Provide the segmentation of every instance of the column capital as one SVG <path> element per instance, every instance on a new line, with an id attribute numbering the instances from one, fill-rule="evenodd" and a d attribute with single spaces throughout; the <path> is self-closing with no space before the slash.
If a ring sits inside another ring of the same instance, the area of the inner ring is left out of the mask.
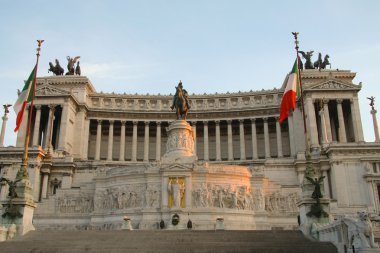
<path id="1" fill-rule="evenodd" d="M 203 121 L 203 123 L 206 127 L 208 125 L 208 121 Z"/>
<path id="2" fill-rule="evenodd" d="M 150 122 L 151 121 L 144 121 L 145 126 L 149 126 Z"/>
<path id="3" fill-rule="evenodd" d="M 350 98 L 349 100 L 352 105 L 354 102 L 354 98 Z"/>
<path id="4" fill-rule="evenodd" d="M 244 119 L 239 119 L 239 123 L 241 124 L 244 123 Z"/>
<path id="5" fill-rule="evenodd" d="M 113 125 L 114 124 L 114 120 L 109 120 L 110 125 Z"/>
<path id="6" fill-rule="evenodd" d="M 51 110 L 55 109 L 56 105 L 55 104 L 51 104 L 49 105 L 48 106 L 50 110 Z"/>
<path id="7" fill-rule="evenodd" d="M 98 119 L 98 121 L 97 119 L 98 125 L 102 124 L 103 119 L 102 121 L 102 119 Z"/>
<path id="8" fill-rule="evenodd" d="M 279 116 L 275 116 L 276 123 L 280 124 L 279 123 L 280 116 L 279 118 Z"/>
<path id="9" fill-rule="evenodd" d="M 250 121 L 251 119 L 251 123 L 255 124 L 256 122 L 256 118 L 251 118 Z"/>
<path id="10" fill-rule="evenodd" d="M 229 125 L 232 123 L 232 120 L 228 119 L 230 120 L 226 120 Z"/>
<path id="11" fill-rule="evenodd" d="M 330 100 L 325 98 L 322 99 L 322 100 L 324 104 L 324 106 L 327 105 Z"/>
<path id="12" fill-rule="evenodd" d="M 268 121 L 268 117 L 264 117 L 263 119 L 264 123 L 267 123 Z"/>
<path id="13" fill-rule="evenodd" d="M 220 120 L 215 120 L 215 124 L 218 125 L 220 124 Z"/>
<path id="14" fill-rule="evenodd" d="M 120 121 L 122 125 L 125 125 L 126 124 L 126 120 L 122 120 Z"/>
<path id="15" fill-rule="evenodd" d="M 160 121 L 156 121 L 156 125 L 159 126 L 160 126 L 162 122 Z"/>
<path id="16" fill-rule="evenodd" d="M 132 121 L 133 125 L 137 125 L 138 123 L 138 121 L 133 121 L 133 123 Z"/>
<path id="17" fill-rule="evenodd" d="M 41 110 L 42 105 L 34 105 L 36 109 L 37 110 Z"/>
<path id="18" fill-rule="evenodd" d="M 343 100 L 344 99 L 336 99 L 337 104 L 342 104 Z"/>
<path id="19" fill-rule="evenodd" d="M 192 126 L 196 126 L 197 122 L 198 121 L 193 121 L 191 122 Z"/>

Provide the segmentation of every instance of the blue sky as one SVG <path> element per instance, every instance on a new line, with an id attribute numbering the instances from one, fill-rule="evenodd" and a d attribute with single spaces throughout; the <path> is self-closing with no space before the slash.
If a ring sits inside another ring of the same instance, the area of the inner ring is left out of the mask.
<path id="1" fill-rule="evenodd" d="M 17 98 L 16 90 L 20 89 L 35 64 L 36 39 L 44 39 L 41 55 L 38 76 L 47 76 L 48 62 L 59 59 L 63 67 L 67 64 L 66 56 L 81 56 L 82 74 L 87 76 L 99 92 L 167 94 L 174 92 L 174 87 L 180 79 L 189 93 L 219 93 L 279 88 L 292 65 L 295 55 L 292 31 L 300 32 L 300 49 L 330 54 L 331 68 L 348 69 L 358 73 L 354 83 L 364 82 L 360 97 L 361 113 L 366 141 L 374 141 L 374 136 L 369 106 L 365 97 L 374 95 L 380 101 L 379 83 L 380 59 L 380 0 L 352 1 L 335 0 L 306 1 L 202 0 L 183 1 L 179 0 L 101 1 L 93 0 L 59 1 L 10 1 L 0 0 L 0 60 L 0 84 L 2 89 L 0 103 L 14 103 Z M 12 109 L 7 126 L 5 145 L 15 145 L 16 135 L 12 132 L 15 125 L 15 115 Z"/>

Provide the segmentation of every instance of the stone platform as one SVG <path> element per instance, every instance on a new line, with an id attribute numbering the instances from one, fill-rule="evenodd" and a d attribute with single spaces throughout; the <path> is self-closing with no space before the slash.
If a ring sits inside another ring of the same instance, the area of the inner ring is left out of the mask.
<path id="1" fill-rule="evenodd" d="M 18 239 L 0 243 L 0 252 L 15 253 L 29 253 L 34 252 L 45 253 L 49 253 L 53 252 L 57 253 L 104 252 L 111 253 L 132 252 L 136 253 L 143 252 L 161 253 L 182 252 L 194 252 L 201 253 L 216 252 L 220 253 L 229 252 L 246 253 L 244 252 L 287 253 L 333 253 L 337 252 L 336 248 L 330 243 L 324 243 L 311 241 L 304 237 L 300 231 L 195 231 L 191 230 L 171 231 L 143 231 L 34 231 L 29 233 L 25 236 Z"/>

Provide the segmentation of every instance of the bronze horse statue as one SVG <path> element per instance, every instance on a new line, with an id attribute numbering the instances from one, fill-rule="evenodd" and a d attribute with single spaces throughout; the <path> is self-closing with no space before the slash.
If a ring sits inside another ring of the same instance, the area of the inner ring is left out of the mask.
<path id="1" fill-rule="evenodd" d="M 186 90 L 182 88 L 182 82 L 180 82 L 178 86 L 176 88 L 176 92 L 173 99 L 173 103 L 171 107 L 172 111 L 175 107 L 176 112 L 177 120 L 181 119 L 186 120 L 187 114 L 189 109 L 190 109 L 187 92 Z"/>
<path id="2" fill-rule="evenodd" d="M 50 71 L 53 72 L 55 75 L 60 76 L 58 75 L 63 75 L 64 71 L 64 70 L 60 65 L 58 60 L 57 59 L 55 60 L 56 64 L 55 67 L 50 61 L 49 63 L 50 69 L 49 67 L 48 74 Z"/>

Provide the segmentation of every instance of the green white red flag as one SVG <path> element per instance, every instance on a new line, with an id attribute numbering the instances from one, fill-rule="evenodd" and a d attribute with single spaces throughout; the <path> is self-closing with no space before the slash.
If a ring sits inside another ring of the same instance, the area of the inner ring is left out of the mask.
<path id="1" fill-rule="evenodd" d="M 35 76 L 36 70 L 36 66 L 35 66 L 31 73 L 29 77 L 25 82 L 25 84 L 23 88 L 18 97 L 18 98 L 13 107 L 15 112 L 17 116 L 16 123 L 16 127 L 13 132 L 17 132 L 22 122 L 25 109 L 27 103 L 31 102 L 33 98 L 34 88 Z"/>
<path id="2" fill-rule="evenodd" d="M 300 96 L 301 95 L 300 88 L 299 72 L 297 59 L 296 59 L 291 72 L 288 76 L 288 78 L 284 93 L 282 98 L 280 110 L 280 118 L 278 122 L 283 123 L 281 122 L 288 118 L 289 114 L 289 110 L 295 111 L 294 110 L 296 106 L 296 98 Z"/>

